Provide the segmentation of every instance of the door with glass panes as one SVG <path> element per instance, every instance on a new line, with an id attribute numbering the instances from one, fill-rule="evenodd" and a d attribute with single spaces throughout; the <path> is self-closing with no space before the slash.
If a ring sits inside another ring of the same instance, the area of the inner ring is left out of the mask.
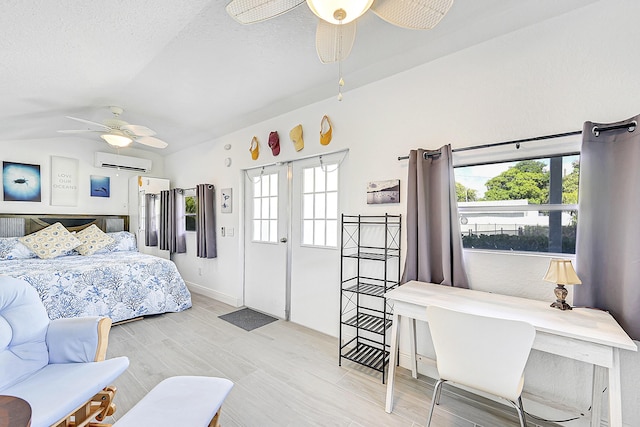
<path id="1" fill-rule="evenodd" d="M 287 319 L 322 332 L 337 335 L 336 327 L 339 310 L 339 204 L 340 200 L 339 183 L 339 174 L 344 153 L 288 162 L 284 165 L 274 166 L 248 171 L 246 182 L 245 201 L 245 305 L 263 312 Z"/>

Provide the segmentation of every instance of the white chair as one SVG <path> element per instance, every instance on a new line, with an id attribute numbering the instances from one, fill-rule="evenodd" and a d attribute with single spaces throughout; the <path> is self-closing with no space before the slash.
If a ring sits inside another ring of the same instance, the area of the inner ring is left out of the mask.
<path id="1" fill-rule="evenodd" d="M 436 356 L 437 369 L 440 377 L 435 386 L 430 410 L 426 427 L 430 425 L 435 405 L 439 403 L 442 385 L 447 381 L 500 397 L 509 401 L 516 407 L 521 427 L 527 427 L 521 396 L 524 383 L 524 370 L 535 336 L 535 328 L 527 322 L 488 317 L 460 312 L 435 306 L 429 306 L 426 311 Z"/>

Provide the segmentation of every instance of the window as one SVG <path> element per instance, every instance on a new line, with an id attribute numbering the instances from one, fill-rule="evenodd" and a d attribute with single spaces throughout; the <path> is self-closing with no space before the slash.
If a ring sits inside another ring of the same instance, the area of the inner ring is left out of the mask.
<path id="1" fill-rule="evenodd" d="M 253 178 L 253 241 L 258 242 L 277 242 L 278 230 L 278 173 L 257 176 Z"/>
<path id="2" fill-rule="evenodd" d="M 550 157 L 459 167 L 455 168 L 456 187 L 463 244 L 465 248 L 562 253 L 575 254 L 579 171 L 579 155 L 562 155 Z"/>
<path id="3" fill-rule="evenodd" d="M 337 248 L 338 232 L 338 163 L 330 163 L 315 167 L 303 168 L 302 172 L 303 178 L 303 199 L 302 244 L 306 245 Z"/>
<path id="4" fill-rule="evenodd" d="M 196 225 L 197 201 L 197 197 L 194 189 L 189 189 L 184 191 L 185 201 L 185 227 L 186 231 L 196 231 Z"/>

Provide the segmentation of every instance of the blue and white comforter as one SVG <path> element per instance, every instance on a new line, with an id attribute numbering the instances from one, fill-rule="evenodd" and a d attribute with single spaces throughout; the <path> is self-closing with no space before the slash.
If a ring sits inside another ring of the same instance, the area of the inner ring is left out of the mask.
<path id="1" fill-rule="evenodd" d="M 72 255 L 51 259 L 13 259 L 0 261 L 0 273 L 25 280 L 37 289 L 51 319 L 88 316 L 108 316 L 115 322 L 147 315 L 183 311 L 191 306 L 191 296 L 174 263 L 168 260 L 134 251 L 95 254 L 91 256 Z"/>

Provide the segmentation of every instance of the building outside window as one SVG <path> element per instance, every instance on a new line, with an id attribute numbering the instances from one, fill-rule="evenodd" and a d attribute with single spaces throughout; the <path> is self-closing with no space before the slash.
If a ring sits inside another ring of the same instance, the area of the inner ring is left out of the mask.
<path id="1" fill-rule="evenodd" d="M 460 225 L 464 248 L 574 254 L 576 237 L 579 170 L 579 155 L 561 155 L 547 157 L 455 167 L 455 173 Z"/>

